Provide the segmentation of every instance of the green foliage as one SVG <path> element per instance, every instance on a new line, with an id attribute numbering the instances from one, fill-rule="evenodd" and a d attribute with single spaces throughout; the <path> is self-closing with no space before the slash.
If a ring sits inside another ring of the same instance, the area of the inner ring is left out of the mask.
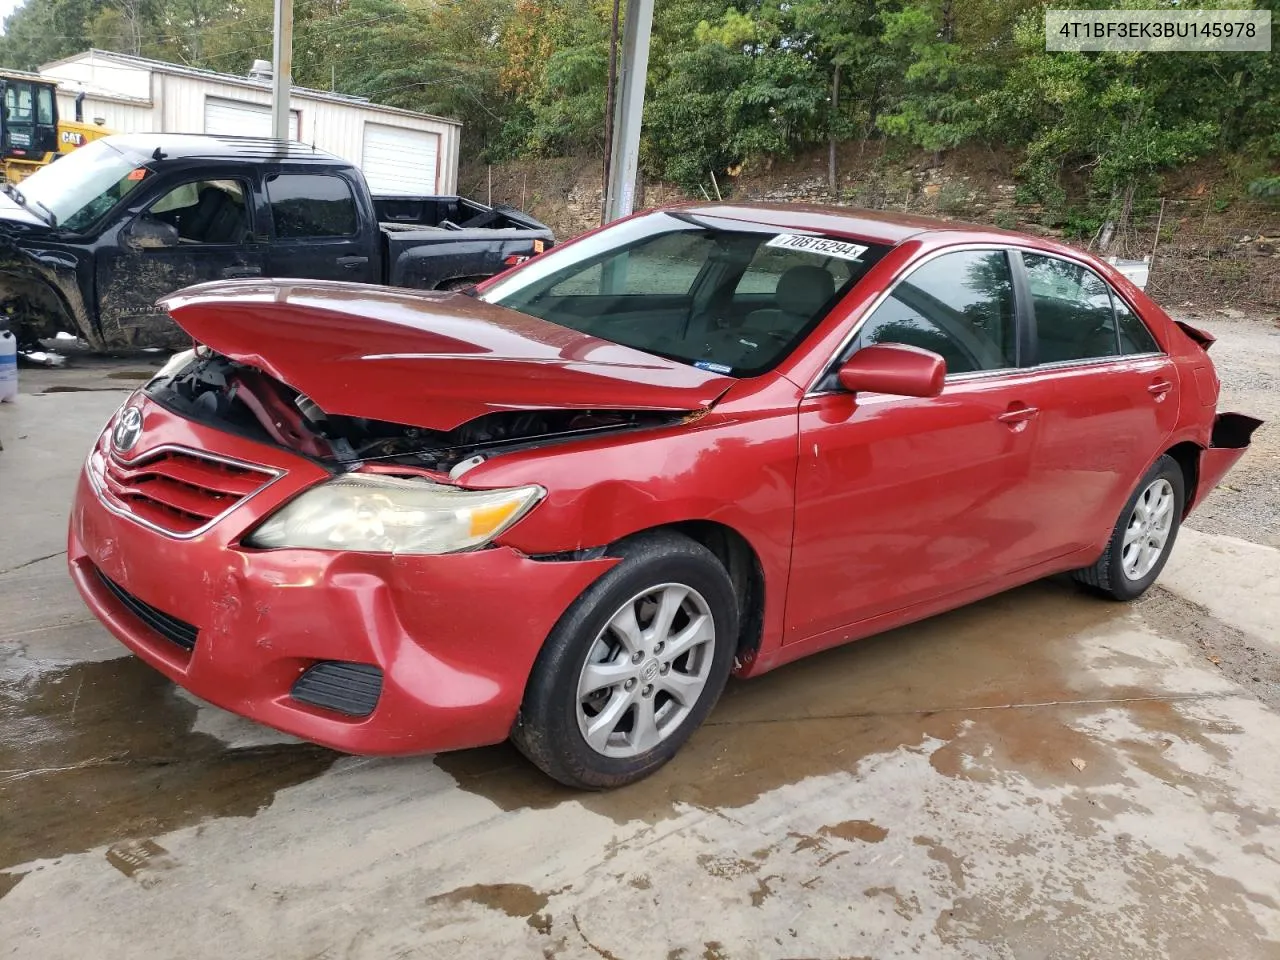
<path id="1" fill-rule="evenodd" d="M 1280 204 L 1280 176 L 1270 176 L 1256 179 L 1248 184 L 1248 194 L 1253 197 Z"/>
<path id="2" fill-rule="evenodd" d="M 1280 58 L 1266 54 L 1046 53 L 1042 3 L 1033 0 L 699 0 L 662 0 L 655 13 L 642 150 L 646 171 L 696 189 L 742 164 L 765 163 L 826 142 L 888 138 L 896 147 L 943 151 L 976 144 L 1009 147 L 1020 156 L 1018 201 L 1041 206 L 1046 219 L 1084 235 L 1121 209 L 1134 209 L 1156 190 L 1164 173 L 1208 153 L 1241 158 L 1231 200 L 1252 180 L 1251 195 L 1272 201 L 1280 195 L 1275 173 L 1280 141 Z M 464 119 L 464 155 L 491 161 L 537 155 L 600 155 L 603 137 L 611 0 L 295 0 L 295 78 L 300 84 L 368 97 L 380 103 Z M 239 74 L 271 52 L 272 0 L 28 0 L 5 20 L 0 65 L 25 69 L 95 46 Z M 909 187 L 866 181 L 858 198 L 900 198 Z M 1116 0 L 1122 7 L 1162 7 L 1173 0 Z M 947 195 L 938 204 L 961 213 L 967 201 Z M 1279 11 L 1280 0 L 1254 0 L 1254 6 Z"/>

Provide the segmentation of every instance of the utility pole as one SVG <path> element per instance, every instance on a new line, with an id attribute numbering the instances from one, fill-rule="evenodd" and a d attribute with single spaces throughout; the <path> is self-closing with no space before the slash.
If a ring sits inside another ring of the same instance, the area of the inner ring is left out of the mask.
<path id="1" fill-rule="evenodd" d="M 275 0 L 272 88 L 272 138 L 279 140 L 291 140 L 291 119 L 290 104 L 293 37 L 293 0 Z"/>
<path id="2" fill-rule="evenodd" d="M 610 222 L 633 213 L 638 165 L 638 156 L 654 5 L 654 0 L 627 0 L 620 76 L 614 118 L 605 205 L 605 221 Z"/>

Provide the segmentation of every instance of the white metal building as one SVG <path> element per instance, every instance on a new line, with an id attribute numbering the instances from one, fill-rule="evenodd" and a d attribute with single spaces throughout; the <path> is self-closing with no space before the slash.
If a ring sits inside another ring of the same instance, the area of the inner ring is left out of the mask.
<path id="1" fill-rule="evenodd" d="M 270 71 L 239 77 L 116 53 L 92 50 L 42 66 L 41 74 L 59 81 L 59 113 L 64 117 L 74 116 L 76 95 L 83 93 L 83 118 L 119 133 L 151 132 L 230 134 L 248 136 L 270 136 Z M 362 170 L 374 194 L 455 194 L 461 122 L 372 103 L 366 99 L 295 87 L 291 96 L 293 138 L 348 160 Z"/>

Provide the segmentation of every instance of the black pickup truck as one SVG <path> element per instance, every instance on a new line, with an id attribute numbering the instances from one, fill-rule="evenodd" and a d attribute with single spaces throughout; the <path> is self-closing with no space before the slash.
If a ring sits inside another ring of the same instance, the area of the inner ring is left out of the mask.
<path id="1" fill-rule="evenodd" d="M 178 346 L 185 338 L 155 305 L 157 298 L 194 283 L 232 277 L 276 277 L 343 280 L 424 289 L 457 289 L 492 275 L 553 245 L 553 235 L 543 224 L 511 208 L 491 208 L 461 197 L 372 197 L 360 172 L 347 162 L 301 145 L 254 139 L 179 135 L 128 135 L 103 138 L 72 153 L 15 186 L 6 186 L 0 200 L 0 310 L 27 345 L 61 331 L 74 332 L 96 350 Z"/>

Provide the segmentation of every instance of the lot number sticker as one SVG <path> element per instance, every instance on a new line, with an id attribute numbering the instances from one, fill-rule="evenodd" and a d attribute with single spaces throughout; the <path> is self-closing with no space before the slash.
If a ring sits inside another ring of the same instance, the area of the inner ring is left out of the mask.
<path id="1" fill-rule="evenodd" d="M 869 248 L 857 244 L 814 236 L 781 234 L 768 241 L 766 246 L 793 250 L 797 250 L 854 261 L 860 260 Z"/>

